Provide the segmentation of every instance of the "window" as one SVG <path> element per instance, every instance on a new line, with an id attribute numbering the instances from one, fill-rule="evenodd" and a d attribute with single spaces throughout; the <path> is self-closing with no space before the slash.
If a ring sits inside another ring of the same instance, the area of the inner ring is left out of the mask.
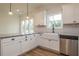
<path id="1" fill-rule="evenodd" d="M 63 27 L 62 15 L 60 14 L 54 14 L 56 15 L 51 15 L 47 16 L 47 23 L 46 21 L 47 25 L 46 23 L 47 27 L 47 28 L 51 28 L 51 30 L 54 26 L 55 29 L 59 29 Z"/>
<path id="2" fill-rule="evenodd" d="M 29 19 L 31 20 L 23 20 L 21 23 L 21 33 L 24 34 L 33 33 L 34 32 L 33 27 L 33 19 Z"/>

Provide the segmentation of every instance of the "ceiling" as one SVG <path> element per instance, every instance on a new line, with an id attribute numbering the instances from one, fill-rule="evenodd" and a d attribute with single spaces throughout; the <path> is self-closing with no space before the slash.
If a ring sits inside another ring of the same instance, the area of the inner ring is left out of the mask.
<path id="1" fill-rule="evenodd" d="M 55 6 L 60 6 L 64 4 L 65 3 L 28 3 L 28 8 L 29 6 L 28 10 L 29 8 L 29 14 L 32 13 L 36 12 L 40 10 L 49 9 Z M 25 3 L 12 3 L 12 10 L 14 13 L 25 14 L 27 13 L 27 4 Z M 10 11 L 9 10 L 9 7 L 10 3 L 0 3 L 0 10 L 4 11 L 3 10 L 6 12 Z M 19 10 L 19 11 L 18 12 L 18 10 Z"/>

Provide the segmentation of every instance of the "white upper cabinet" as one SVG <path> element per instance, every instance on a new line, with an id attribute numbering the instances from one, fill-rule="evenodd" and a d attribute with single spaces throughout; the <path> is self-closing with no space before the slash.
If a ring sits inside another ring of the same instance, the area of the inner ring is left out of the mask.
<path id="1" fill-rule="evenodd" d="M 76 23 L 79 23 L 79 4 L 75 4 L 74 13 L 76 21 Z"/>
<path id="2" fill-rule="evenodd" d="M 68 24 L 79 23 L 79 19 L 78 21 L 79 17 L 79 8 L 78 4 L 67 4 L 62 6 L 62 10 L 63 12 L 62 11 L 63 15 L 62 18 L 63 16 L 63 22 L 64 24 Z"/>

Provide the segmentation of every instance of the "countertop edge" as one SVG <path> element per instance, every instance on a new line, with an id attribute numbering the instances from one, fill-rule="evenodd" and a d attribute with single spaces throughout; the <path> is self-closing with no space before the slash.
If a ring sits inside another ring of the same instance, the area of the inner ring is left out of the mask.
<path id="1" fill-rule="evenodd" d="M 0 37 L 0 39 L 8 38 L 15 37 L 23 36 L 35 34 L 40 34 L 38 33 L 33 33 L 29 34 L 17 34 L 13 35 L 15 34 L 11 35 L 6 35 L 5 37 L 5 35 Z"/>

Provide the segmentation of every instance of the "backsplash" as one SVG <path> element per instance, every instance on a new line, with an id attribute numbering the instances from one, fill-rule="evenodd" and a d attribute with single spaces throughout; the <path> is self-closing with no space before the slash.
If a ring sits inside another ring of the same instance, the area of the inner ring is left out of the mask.
<path id="1" fill-rule="evenodd" d="M 60 33 L 66 34 L 70 34 L 79 35 L 79 24 L 73 25 L 75 24 L 71 25 L 72 24 L 68 25 L 63 25 L 63 28 L 61 29 L 55 29 L 55 33 L 57 33 L 62 34 Z M 47 32 L 52 32 L 52 30 L 50 29 L 48 29 L 44 27 L 45 28 L 37 28 L 36 27 L 35 32 L 42 32 L 40 33 Z"/>
<path id="2" fill-rule="evenodd" d="M 71 25 L 65 25 L 64 24 L 63 29 L 57 30 L 54 31 L 57 33 L 61 33 L 70 34 L 79 35 L 79 24 L 73 25 L 75 24 Z"/>

